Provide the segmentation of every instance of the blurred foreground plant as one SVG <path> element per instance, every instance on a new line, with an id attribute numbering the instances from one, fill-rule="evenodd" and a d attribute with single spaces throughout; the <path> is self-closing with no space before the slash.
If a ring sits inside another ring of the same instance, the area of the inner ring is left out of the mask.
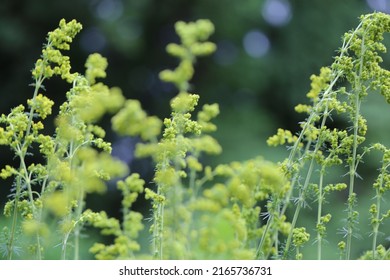
<path id="1" fill-rule="evenodd" d="M 4 207 L 4 216 L 12 218 L 11 226 L 3 229 L 3 242 L 0 248 L 2 256 L 10 259 L 22 249 L 16 241 L 22 237 L 24 244 L 30 235 L 33 239 L 28 244 L 28 248 L 33 257 L 39 259 L 44 257 L 44 249 L 48 249 L 44 242 L 52 233 L 62 237 L 57 241 L 61 246 L 61 259 L 67 258 L 67 250 L 70 237 L 72 237 L 74 250 L 73 258 L 78 259 L 81 228 L 84 222 L 83 213 L 85 206 L 85 196 L 89 193 L 105 191 L 105 182 L 113 177 L 126 175 L 127 167 L 110 156 L 111 144 L 104 141 L 105 131 L 95 123 L 107 112 L 114 112 L 125 102 L 118 88 L 109 88 L 102 83 L 96 83 L 96 78 L 103 78 L 106 74 L 107 60 L 98 54 L 92 54 L 87 58 L 85 75 L 71 72 L 70 59 L 61 52 L 70 49 L 70 44 L 75 36 L 82 28 L 76 21 L 66 22 L 61 20 L 58 28 L 49 34 L 40 59 L 38 59 L 32 72 L 34 92 L 32 98 L 27 101 L 28 110 L 22 105 L 17 106 L 7 115 L 1 115 L 0 144 L 10 146 L 19 162 L 15 167 L 7 165 L 0 174 L 3 179 L 10 177 L 14 178 L 10 199 Z M 43 94 L 45 90 L 43 82 L 54 76 L 59 76 L 72 86 L 66 94 L 67 100 L 60 106 L 56 121 L 56 130 L 52 136 L 43 133 L 45 118 L 52 113 L 53 101 Z M 30 163 L 29 157 L 39 151 L 44 163 Z M 49 225 L 54 222 L 57 228 L 55 233 L 50 232 Z M 20 226 L 22 236 L 17 237 Z"/>

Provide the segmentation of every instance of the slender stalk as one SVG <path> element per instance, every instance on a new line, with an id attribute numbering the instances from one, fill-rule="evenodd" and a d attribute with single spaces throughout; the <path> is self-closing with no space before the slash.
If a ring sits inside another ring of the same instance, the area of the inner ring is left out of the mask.
<path id="1" fill-rule="evenodd" d="M 14 200 L 13 211 L 13 215 L 12 222 L 11 226 L 10 237 L 7 243 L 7 247 L 8 259 L 11 260 L 12 258 L 15 239 L 15 235 L 18 217 L 18 209 L 17 204 L 19 200 L 21 191 L 21 180 L 20 176 L 18 176 L 16 182 L 16 192 Z"/>
<path id="2" fill-rule="evenodd" d="M 373 231 L 372 252 L 372 259 L 377 259 L 377 251 L 376 253 L 377 245 L 377 239 L 379 231 L 380 222 L 381 206 L 382 195 L 381 190 L 383 187 L 384 182 L 384 178 L 386 170 L 389 166 L 389 164 L 384 165 L 386 164 L 385 163 L 384 161 L 381 170 L 380 179 L 377 187 L 375 188 L 376 194 L 375 199 L 376 197 L 376 211 L 375 216 L 372 220 L 373 227 Z"/>
<path id="3" fill-rule="evenodd" d="M 78 260 L 79 258 L 80 237 L 80 235 L 81 227 L 78 222 L 75 226 L 74 231 L 74 260 Z M 78 203 L 76 213 L 76 218 L 75 220 L 77 221 L 81 218 L 82 212 L 84 205 L 84 190 L 81 186 L 80 188 L 78 200 Z"/>
<path id="4" fill-rule="evenodd" d="M 272 213 L 268 220 L 266 226 L 264 230 L 260 241 L 256 251 L 255 256 L 256 259 L 265 258 L 262 253 L 263 246 L 268 232 L 270 229 L 272 223 L 274 219 Z"/>
<path id="5" fill-rule="evenodd" d="M 323 198 L 323 184 L 324 170 L 324 166 L 321 171 L 318 190 L 318 201 L 317 220 L 317 226 L 321 224 L 322 210 Z M 323 237 L 321 232 L 317 229 L 317 259 L 320 260 L 321 260 L 322 256 L 322 241 Z"/>
<path id="6" fill-rule="evenodd" d="M 67 242 L 70 235 L 70 232 L 72 231 L 68 231 L 64 234 L 62 243 L 61 258 L 62 260 L 66 260 L 66 254 Z"/>
<path id="7" fill-rule="evenodd" d="M 25 177 L 24 180 L 27 187 L 29 197 L 29 201 L 32 209 L 34 218 L 37 218 L 35 208 L 33 196 L 32 191 L 31 181 L 27 179 L 26 180 L 28 172 L 25 162 L 25 157 L 27 153 L 27 149 L 26 145 L 28 145 L 27 139 L 31 132 L 32 122 L 33 122 L 34 108 L 31 106 L 29 113 L 28 125 L 24 136 L 24 140 L 21 146 L 18 146 L 18 150 L 16 151 L 19 156 L 20 161 L 20 165 L 19 170 L 23 170 L 23 174 L 27 175 Z M 17 207 L 20 197 L 22 189 L 22 179 L 20 174 L 16 180 L 16 192 L 14 200 L 13 215 L 10 236 L 7 247 L 8 255 L 8 259 L 12 259 L 12 255 L 14 246 L 15 239 L 15 235 L 17 224 L 18 211 Z M 34 100 L 38 94 L 39 89 L 42 87 L 42 84 L 46 77 L 40 76 L 35 82 L 34 92 L 33 95 L 32 100 Z M 40 237 L 38 232 L 36 236 L 37 242 L 37 259 L 41 259 Z"/>
<path id="8" fill-rule="evenodd" d="M 349 260 L 350 259 L 352 238 L 353 234 L 354 220 L 354 206 L 355 202 L 354 195 L 354 188 L 356 173 L 357 163 L 358 165 L 357 158 L 358 136 L 359 126 L 359 122 L 361 99 L 361 94 L 362 88 L 360 78 L 362 74 L 363 70 L 363 60 L 365 49 L 365 37 L 363 34 L 361 45 L 361 53 L 359 65 L 359 74 L 356 78 L 354 89 L 354 97 L 355 99 L 353 103 L 354 107 L 353 126 L 353 136 L 352 159 L 350 160 L 349 179 L 348 208 L 347 236 L 346 249 L 346 259 Z"/>
<path id="9" fill-rule="evenodd" d="M 157 230 L 157 249 L 158 257 L 161 261 L 163 258 L 163 240 L 164 222 L 164 208 L 165 208 L 163 203 L 159 203 L 158 207 L 158 211 Z"/>
<path id="10" fill-rule="evenodd" d="M 380 211 L 381 203 L 381 197 L 379 193 L 379 191 L 377 191 L 376 198 L 376 203 L 377 211 L 375 215 L 375 223 L 373 226 L 373 232 L 372 251 L 372 259 L 374 260 L 377 258 L 376 253 L 377 244 L 377 240 L 379 228 Z M 382 179 L 381 180 L 382 182 Z"/>
<path id="11" fill-rule="evenodd" d="M 288 236 L 284 250 L 282 258 L 287 260 L 287 257 L 291 243 L 293 234 L 293 229 L 295 228 L 298 217 L 305 200 L 305 194 L 308 186 L 310 182 L 311 176 L 313 172 L 314 164 L 314 157 L 313 157 L 310 163 L 304 185 L 302 188 L 300 192 L 300 197 L 299 195 L 298 201 L 294 214 L 291 224 L 291 229 Z"/>
<path id="12" fill-rule="evenodd" d="M 153 253 L 155 258 L 162 260 L 163 258 L 163 242 L 164 220 L 164 210 L 165 206 L 163 201 L 159 201 L 155 200 L 153 203 L 153 240 Z M 160 197 L 164 196 L 165 192 L 163 190 L 163 186 L 159 184 L 157 186 L 157 195 L 160 199 Z"/>
<path id="13" fill-rule="evenodd" d="M 315 157 L 319 149 L 322 144 L 321 137 L 321 133 L 317 138 L 317 140 L 310 163 L 309 168 L 307 172 L 305 181 L 300 193 L 295 211 L 291 225 L 291 229 L 287 238 L 286 245 L 284 249 L 283 255 L 283 259 L 286 259 L 292 239 L 293 231 L 295 227 L 300 211 L 303 206 L 305 199 L 306 191 L 310 183 L 310 181 L 313 171 L 314 167 Z M 321 124 L 319 130 L 321 132 L 325 126 L 328 115 L 329 114 L 328 109 L 328 104 L 326 104 Z M 328 92 L 330 91 L 331 85 L 330 85 L 327 91 Z"/>
<path id="14" fill-rule="evenodd" d="M 280 212 L 280 216 L 284 215 L 286 211 L 290 201 L 295 185 L 297 182 L 299 178 L 299 172 L 296 172 L 294 175 L 293 179 L 291 181 L 291 185 L 289 190 L 284 200 L 284 202 L 282 210 Z M 309 150 L 313 141 L 309 140 L 306 145 L 305 149 L 303 153 L 305 156 Z M 304 164 L 305 163 L 302 163 L 302 167 Z"/>

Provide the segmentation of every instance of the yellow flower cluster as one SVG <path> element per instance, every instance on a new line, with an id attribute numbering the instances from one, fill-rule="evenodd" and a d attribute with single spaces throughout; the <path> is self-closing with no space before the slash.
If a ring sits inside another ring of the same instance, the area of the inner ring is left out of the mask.
<path id="1" fill-rule="evenodd" d="M 32 72 L 33 78 L 36 80 L 41 80 L 45 78 L 49 78 L 55 75 L 59 75 L 63 79 L 71 83 L 78 74 L 70 72 L 71 68 L 69 56 L 63 56 L 60 50 L 70 50 L 70 44 L 75 36 L 81 31 L 82 25 L 75 20 L 73 20 L 67 23 L 63 18 L 59 23 L 59 27 L 53 31 L 48 33 L 48 41 L 42 52 L 42 57 L 38 59 Z"/>

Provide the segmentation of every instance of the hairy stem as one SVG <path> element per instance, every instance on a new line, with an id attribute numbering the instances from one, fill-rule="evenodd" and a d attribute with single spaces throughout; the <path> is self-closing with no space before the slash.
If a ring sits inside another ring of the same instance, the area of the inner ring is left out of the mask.
<path id="1" fill-rule="evenodd" d="M 273 216 L 271 215 L 268 220 L 266 226 L 264 230 L 260 241 L 258 247 L 256 251 L 255 258 L 258 259 L 263 259 L 264 257 L 262 252 L 264 243 L 268 232 L 270 228 L 271 224 L 273 220 Z"/>
<path id="2" fill-rule="evenodd" d="M 373 226 L 373 231 L 372 250 L 372 259 L 374 260 L 377 258 L 376 253 L 377 244 L 377 240 L 379 229 L 379 225 L 381 200 L 381 196 L 380 196 L 378 191 L 377 190 L 376 199 L 376 203 L 377 211 L 375 215 L 375 222 Z"/>
<path id="3" fill-rule="evenodd" d="M 318 200 L 317 219 L 317 225 L 318 227 L 321 223 L 322 211 L 322 206 L 324 197 L 323 190 L 323 184 L 324 170 L 325 168 L 323 167 L 321 171 L 318 189 Z M 321 260 L 322 256 L 322 241 L 323 237 L 321 232 L 317 229 L 317 259 L 320 260 Z"/>
<path id="4" fill-rule="evenodd" d="M 361 52 L 359 70 L 359 74 L 356 78 L 354 89 L 354 99 L 353 103 L 354 107 L 353 126 L 353 138 L 352 157 L 350 161 L 349 178 L 348 208 L 347 236 L 346 249 L 346 259 L 349 260 L 350 259 L 352 238 L 354 229 L 355 222 L 355 215 L 354 210 L 355 202 L 354 183 L 355 185 L 356 170 L 358 162 L 357 157 L 358 139 L 359 125 L 359 121 L 361 101 L 362 87 L 360 79 L 363 71 L 364 56 L 365 48 L 365 37 L 362 35 Z"/>
<path id="5" fill-rule="evenodd" d="M 376 197 L 376 211 L 375 215 L 372 220 L 373 230 L 372 251 L 372 258 L 373 260 L 377 259 L 377 251 L 376 253 L 377 245 L 377 239 L 379 231 L 381 210 L 381 201 L 383 197 L 381 190 L 383 187 L 386 170 L 389 166 L 389 164 L 385 164 L 385 162 L 384 161 L 381 170 L 380 179 L 377 187 L 375 188 L 376 194 L 375 199 Z"/>
<path id="6" fill-rule="evenodd" d="M 293 233 L 300 211 L 304 204 L 307 189 L 310 183 L 310 180 L 313 172 L 315 160 L 315 156 L 319 150 L 322 144 L 321 138 L 321 134 L 317 136 L 317 140 L 306 176 L 304 184 L 300 192 L 297 205 L 295 211 L 291 225 L 291 227 L 286 243 L 283 254 L 283 259 L 286 259 L 288 254 L 289 248 L 291 244 Z M 329 114 L 328 109 L 328 104 L 326 103 L 324 112 L 321 124 L 319 130 L 322 131 L 325 126 L 328 115 Z M 335 83 L 332 83 L 326 92 L 330 92 L 331 87 Z"/>
<path id="7" fill-rule="evenodd" d="M 314 157 L 313 157 L 310 163 L 305 182 L 300 192 L 297 205 L 294 214 L 291 224 L 291 228 L 288 236 L 287 239 L 282 258 L 287 260 L 289 250 L 291 243 L 293 235 L 293 231 L 296 225 L 300 211 L 304 204 L 305 200 L 306 191 L 310 181 L 311 176 L 313 172 L 314 164 Z"/>

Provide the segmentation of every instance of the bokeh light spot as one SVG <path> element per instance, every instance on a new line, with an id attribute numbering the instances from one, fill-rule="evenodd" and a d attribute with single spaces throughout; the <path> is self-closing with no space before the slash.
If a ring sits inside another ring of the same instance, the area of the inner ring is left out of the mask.
<path id="1" fill-rule="evenodd" d="M 263 56 L 266 55 L 270 48 L 270 42 L 268 38 L 265 34 L 258 30 L 252 30 L 245 34 L 243 41 L 243 44 L 244 48 L 248 55 L 252 56 L 250 57 L 258 58 Z"/>
<path id="2" fill-rule="evenodd" d="M 283 26 L 285 25 L 291 20 L 292 14 L 290 2 L 287 0 L 266 0 L 262 8 L 262 15 L 266 22 L 267 22 L 271 25 L 276 26 Z"/>
<path id="3" fill-rule="evenodd" d="M 372 10 L 377 11 L 388 13 L 390 13 L 390 1 L 388 0 L 366 0 L 366 1 L 368 5 Z"/>
<path id="4" fill-rule="evenodd" d="M 103 0 L 97 5 L 96 10 L 96 15 L 100 18 L 104 20 L 115 20 L 119 18 L 122 15 L 123 11 L 123 4 L 121 0 Z"/>

